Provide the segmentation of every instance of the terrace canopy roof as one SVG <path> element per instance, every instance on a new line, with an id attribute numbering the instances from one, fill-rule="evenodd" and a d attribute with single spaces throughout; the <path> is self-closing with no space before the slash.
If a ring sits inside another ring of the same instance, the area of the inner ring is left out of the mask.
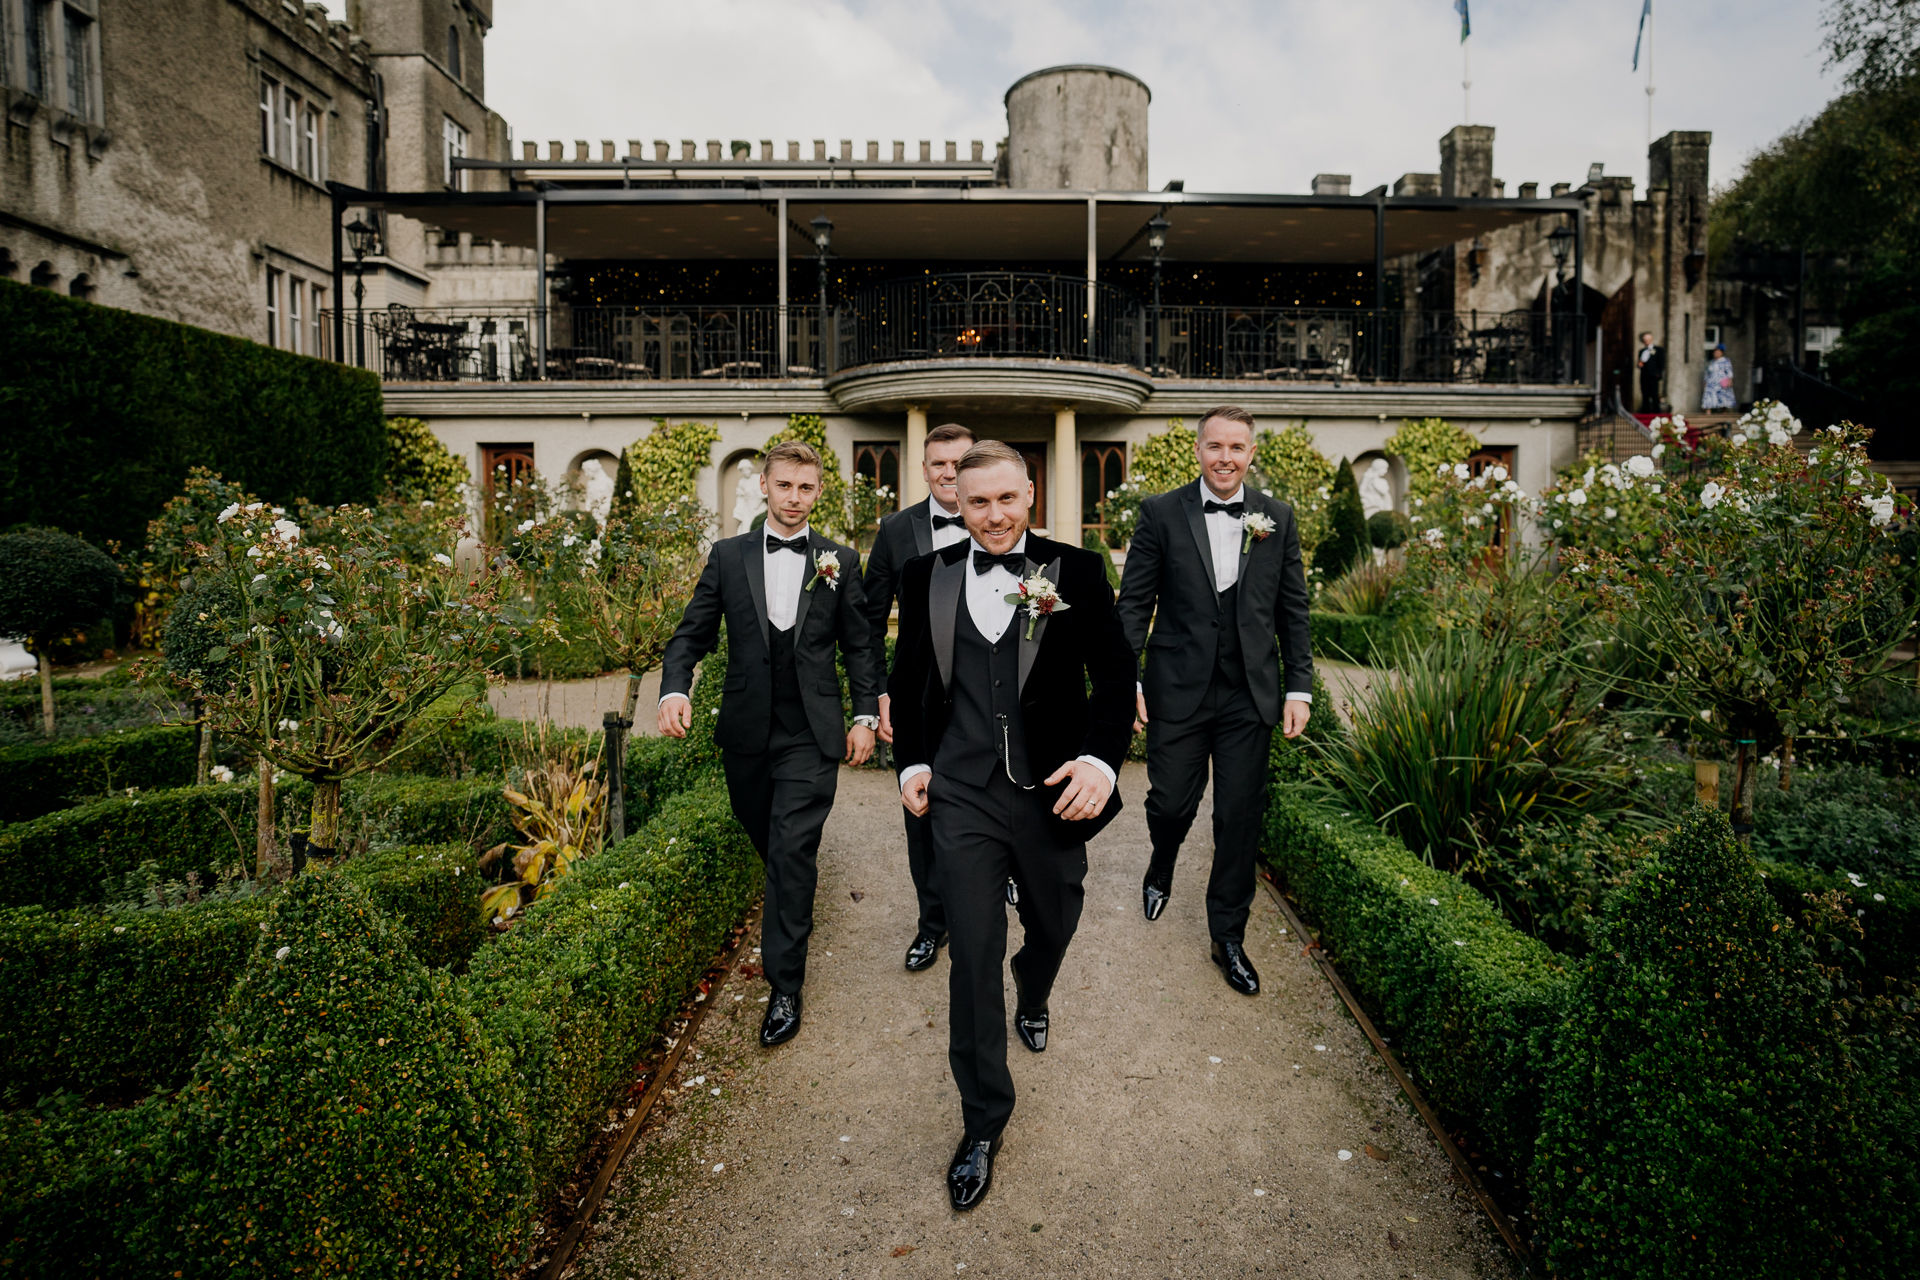
<path id="1" fill-rule="evenodd" d="M 1546 215 L 1580 221 L 1579 198 L 1532 199 L 1362 196 L 1026 191 L 997 188 L 600 188 L 539 191 L 376 193 L 334 184 L 338 205 L 377 208 L 481 239 L 534 248 L 538 211 L 544 204 L 548 253 L 570 259 L 765 259 L 779 254 L 779 227 L 784 205 L 788 258 L 810 258 L 814 251 L 807 223 L 821 212 L 833 220 L 832 253 L 846 260 L 1057 260 L 1140 261 L 1150 259 L 1144 225 L 1158 212 L 1168 219 L 1166 260 L 1217 263 L 1348 264 L 1422 252 Z"/>

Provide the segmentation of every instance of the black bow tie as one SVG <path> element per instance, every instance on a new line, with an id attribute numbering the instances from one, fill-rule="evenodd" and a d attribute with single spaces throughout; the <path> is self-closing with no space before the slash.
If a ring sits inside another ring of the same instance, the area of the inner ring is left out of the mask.
<path id="1" fill-rule="evenodd" d="M 958 515 L 952 516 L 933 514 L 932 519 L 932 529 L 937 530 L 952 527 L 961 527 L 964 523 L 964 518 Z"/>
<path id="2" fill-rule="evenodd" d="M 1204 503 L 1204 514 L 1223 513 L 1234 520 L 1243 518 L 1246 505 L 1244 501 L 1237 501 L 1229 503 L 1223 503 L 1209 500 Z"/>
<path id="3" fill-rule="evenodd" d="M 972 555 L 974 571 L 978 574 L 985 574 L 996 566 L 1003 567 L 1018 578 L 1025 569 L 1026 558 L 1023 552 L 1010 553 L 1003 555 L 993 555 L 975 549 Z"/>
<path id="4" fill-rule="evenodd" d="M 804 556 L 808 553 L 808 538 L 805 534 L 791 539 L 781 539 L 768 533 L 765 544 L 766 550 L 769 554 L 784 550 L 791 551 Z"/>

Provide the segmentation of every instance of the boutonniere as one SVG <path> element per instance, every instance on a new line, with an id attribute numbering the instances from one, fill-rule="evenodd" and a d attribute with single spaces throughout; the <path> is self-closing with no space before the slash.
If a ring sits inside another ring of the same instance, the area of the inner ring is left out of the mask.
<path id="1" fill-rule="evenodd" d="M 832 551 L 823 551 L 816 556 L 814 562 L 814 573 L 807 583 L 805 589 L 811 591 L 817 583 L 824 581 L 832 589 L 837 592 L 841 567 L 837 553 Z"/>
<path id="2" fill-rule="evenodd" d="M 1019 582 L 1017 591 L 1004 597 L 1005 602 L 1019 605 L 1026 613 L 1028 618 L 1025 638 L 1030 641 L 1039 620 L 1056 612 L 1066 611 L 1072 607 L 1061 600 L 1057 587 L 1040 573 L 1036 572 L 1028 578 Z"/>
<path id="3" fill-rule="evenodd" d="M 1262 541 L 1276 531 L 1276 525 L 1272 518 L 1261 512 L 1253 512 L 1246 515 L 1244 522 L 1244 533 L 1242 554 L 1248 554 L 1254 541 Z"/>

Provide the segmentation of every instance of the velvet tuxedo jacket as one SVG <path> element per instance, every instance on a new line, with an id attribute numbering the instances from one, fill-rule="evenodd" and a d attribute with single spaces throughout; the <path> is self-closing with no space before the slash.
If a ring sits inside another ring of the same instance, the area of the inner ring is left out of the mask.
<path id="1" fill-rule="evenodd" d="M 1134 662 L 1113 607 L 1113 595 L 1097 553 L 1028 534 L 1024 578 L 1039 570 L 1055 585 L 1068 608 L 1040 619 L 1028 640 L 1025 609 L 1017 613 L 1006 635 L 1019 643 L 1020 698 L 1029 764 L 1036 779 L 1048 777 L 1062 764 L 1086 754 L 1100 758 L 1118 774 L 1132 737 Z M 965 602 L 965 575 L 971 572 L 969 539 L 908 562 L 900 576 L 900 629 L 889 683 L 896 768 L 932 763 L 950 720 L 953 699 L 950 690 L 956 623 Z M 1085 822 L 1067 825 L 1083 829 L 1089 837 L 1092 831 Z"/>
<path id="2" fill-rule="evenodd" d="M 773 679 L 764 562 L 764 529 L 716 542 L 663 659 L 662 695 L 691 692 L 694 666 L 716 647 L 721 621 L 725 620 L 730 644 L 714 741 L 722 749 L 751 754 L 767 750 L 773 709 Z M 795 665 L 808 722 L 822 753 L 837 758 L 844 754 L 847 730 L 834 654 L 836 645 L 845 657 L 855 715 L 877 715 L 878 675 L 873 663 L 856 551 L 810 530 L 807 580 L 820 553 L 836 552 L 841 567 L 837 589 L 822 581 L 800 592 L 793 629 Z"/>
<path id="3" fill-rule="evenodd" d="M 1241 538 L 1236 617 L 1222 617 L 1213 556 L 1203 510 L 1203 481 L 1199 480 L 1145 500 L 1127 555 L 1117 610 L 1128 644 L 1137 656 L 1144 650 L 1144 691 L 1150 719 L 1181 720 L 1195 714 L 1213 676 L 1221 626 L 1238 626 L 1249 693 L 1260 716 L 1269 724 L 1278 723 L 1284 693 L 1311 693 L 1313 676 L 1308 616 L 1309 604 L 1295 518 L 1291 506 L 1247 487 L 1244 491 L 1247 513 L 1264 513 L 1276 526 L 1265 539 Z"/>

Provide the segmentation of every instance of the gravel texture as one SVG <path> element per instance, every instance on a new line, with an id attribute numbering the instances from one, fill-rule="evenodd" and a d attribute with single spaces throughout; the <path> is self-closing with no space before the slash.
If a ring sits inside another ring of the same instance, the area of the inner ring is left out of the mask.
<path id="1" fill-rule="evenodd" d="M 1051 1046 L 1037 1057 L 1008 1037 L 1020 1097 L 986 1202 L 967 1215 L 948 1209 L 943 1173 L 960 1131 L 959 1101 L 946 1072 L 946 957 L 918 976 L 901 967 L 915 917 L 895 788 L 886 773 L 842 769 L 837 805 L 826 828 L 803 1028 L 793 1043 L 763 1051 L 755 1039 L 767 986 L 754 973 L 731 975 L 678 1075 L 611 1191 L 572 1275 L 585 1277 L 1096 1276 L 1508 1277 L 1520 1272 L 1370 1048 L 1264 893 L 1257 897 L 1247 943 L 1265 987 L 1255 1000 L 1232 993 L 1209 961 L 1203 899 L 1211 846 L 1204 808 L 1176 875 L 1171 905 L 1158 923 L 1143 920 L 1138 889 L 1146 855 L 1144 765 L 1129 764 L 1121 778 L 1128 809 L 1091 848 L 1086 911 L 1051 1002 Z"/>

